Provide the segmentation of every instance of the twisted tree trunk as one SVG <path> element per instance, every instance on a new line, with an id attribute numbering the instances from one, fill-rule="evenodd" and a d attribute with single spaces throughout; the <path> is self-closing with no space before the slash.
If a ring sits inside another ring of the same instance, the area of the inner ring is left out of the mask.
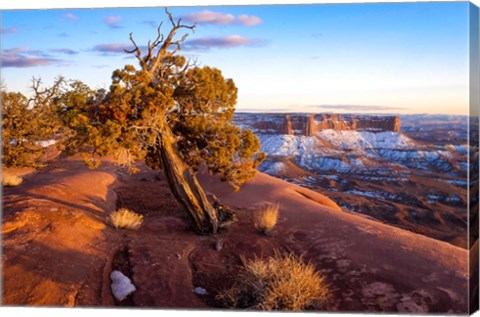
<path id="1" fill-rule="evenodd" d="M 210 200 L 205 193 L 194 174 L 191 170 L 182 160 L 177 149 L 175 137 L 169 127 L 166 124 L 162 129 L 161 133 L 157 137 L 157 144 L 155 152 L 159 155 L 163 171 L 172 192 L 176 198 L 184 207 L 187 211 L 197 232 L 204 234 L 215 234 L 219 229 L 224 227 L 236 219 L 233 212 L 219 203 L 214 195 L 210 195 Z"/>

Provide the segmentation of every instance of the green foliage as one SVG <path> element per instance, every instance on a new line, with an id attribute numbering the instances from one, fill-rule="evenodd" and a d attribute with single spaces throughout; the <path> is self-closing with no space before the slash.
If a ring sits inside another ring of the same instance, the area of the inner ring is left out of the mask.
<path id="1" fill-rule="evenodd" d="M 185 58 L 168 49 L 170 45 L 174 46 L 182 42 L 173 40 L 176 29 L 185 27 L 175 23 L 169 14 L 174 26 L 166 40 L 171 41 L 166 47 L 158 48 L 160 36 L 151 48 L 162 52 L 159 65 L 149 50 L 148 57 L 139 58 L 141 67 L 126 66 L 113 72 L 111 85 L 108 91 L 102 90 L 95 91 L 80 81 L 65 83 L 61 78 L 49 89 L 39 90 L 40 81 L 34 81 L 35 96 L 31 101 L 21 94 L 2 92 L 3 128 L 3 160 L 8 166 L 35 165 L 37 158 L 44 152 L 37 142 L 62 135 L 61 148 L 68 154 L 80 153 L 88 166 L 95 169 L 100 163 L 99 158 L 110 155 L 114 156 L 118 162 L 134 171 L 134 161 L 145 158 L 151 168 L 161 168 L 159 157 L 162 145 L 158 143 L 158 135 L 166 134 L 165 129 L 171 130 L 181 159 L 195 171 L 204 163 L 212 173 L 223 175 L 223 179 L 236 188 L 254 176 L 257 167 L 266 156 L 259 152 L 260 142 L 251 131 L 238 128 L 232 121 L 237 97 L 237 89 L 232 79 L 225 79 L 220 70 L 208 67 L 193 67 L 188 65 Z"/>
<path id="2" fill-rule="evenodd" d="M 224 180 L 237 187 L 254 176 L 256 168 L 264 160 L 264 154 L 259 152 L 260 142 L 250 130 L 243 131 L 231 122 L 235 108 L 238 90 L 231 79 L 225 80 L 220 70 L 208 67 L 200 68 L 196 67 L 188 70 L 182 82 L 175 90 L 176 107 L 171 111 L 169 118 L 173 124 L 173 130 L 175 134 L 180 136 L 178 142 L 179 148 L 186 162 L 196 170 L 204 161 L 212 173 L 224 175 Z"/>
<path id="3" fill-rule="evenodd" d="M 5 166 L 12 167 L 12 166 L 19 167 L 23 166 L 40 167 L 38 160 L 46 150 L 42 147 L 39 142 L 48 140 L 54 138 L 59 129 L 59 122 L 53 112 L 53 97 L 56 93 L 56 90 L 46 90 L 37 94 L 35 98 L 27 99 L 23 94 L 15 92 L 8 92 L 3 89 L 1 93 L 2 99 L 2 114 L 3 118 L 2 123 L 2 162 Z M 41 82 L 36 81 L 37 85 Z"/>
<path id="4" fill-rule="evenodd" d="M 112 83 L 108 92 L 96 94 L 80 83 L 75 83 L 76 87 L 64 95 L 63 101 L 65 105 L 62 117 L 72 132 L 67 144 L 67 150 L 80 150 L 89 166 L 96 167 L 100 156 L 115 155 L 124 165 L 133 169 L 133 160 L 145 158 L 148 165 L 152 168 L 160 168 L 159 150 L 155 134 L 162 133 L 165 126 L 169 127 L 175 136 L 179 152 L 183 161 L 195 170 L 204 162 L 212 173 L 223 175 L 224 179 L 236 188 L 254 176 L 257 167 L 263 160 L 265 155 L 259 152 L 260 143 L 257 137 L 249 130 L 241 130 L 232 122 L 237 96 L 237 89 L 231 79 L 225 79 L 219 69 L 207 67 L 189 67 L 182 56 L 167 54 L 158 71 L 152 74 L 129 65 L 112 73 Z"/>
<path id="5" fill-rule="evenodd" d="M 65 133 L 65 150 L 69 155 L 78 152 L 82 152 L 82 157 L 89 168 L 94 168 L 98 167 L 100 163 L 99 158 L 108 155 L 117 153 L 119 149 L 120 126 L 113 121 L 104 119 L 105 115 L 108 111 L 104 105 L 105 99 L 105 90 L 94 91 L 80 81 L 75 81 L 70 84 L 70 89 L 63 93 L 61 99 L 61 105 L 57 110 L 63 124 L 66 128 Z"/>

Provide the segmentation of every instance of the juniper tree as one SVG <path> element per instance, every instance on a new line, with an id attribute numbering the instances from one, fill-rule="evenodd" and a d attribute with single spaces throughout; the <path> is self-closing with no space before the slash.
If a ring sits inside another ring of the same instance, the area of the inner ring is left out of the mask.
<path id="1" fill-rule="evenodd" d="M 45 151 L 40 142 L 55 138 L 56 134 L 60 131 L 61 125 L 55 113 L 56 101 L 61 92 L 61 89 L 64 82 L 62 78 L 58 78 L 50 88 L 42 88 L 40 79 L 33 79 L 32 86 L 33 93 L 31 98 L 28 98 L 20 92 L 8 92 L 3 88 L 1 93 L 2 115 L 2 165 L 20 167 L 22 166 L 40 167 L 38 160 Z"/>
<path id="2" fill-rule="evenodd" d="M 134 160 L 145 158 L 146 165 L 155 169 L 161 168 L 175 197 L 186 209 L 197 231 L 201 233 L 215 233 L 221 226 L 234 218 L 232 211 L 221 205 L 215 197 L 208 198 L 194 175 L 203 162 L 210 172 L 222 175 L 224 180 L 236 188 L 253 177 L 257 166 L 264 158 L 264 154 L 259 152 L 260 142 L 251 131 L 238 128 L 232 121 L 238 91 L 231 79 L 225 79 L 219 69 L 191 65 L 178 52 L 193 26 L 181 24 L 181 20 L 175 21 L 170 13 L 166 10 L 171 27 L 169 33 L 163 34 L 159 25 L 156 38 L 148 43 L 145 50 L 141 50 L 130 33 L 133 49 L 126 52 L 134 55 L 139 63 L 137 67 L 128 65 L 113 72 L 110 89 L 105 93 L 94 95 L 87 88 L 79 97 L 75 89 L 65 96 L 65 105 L 74 101 L 82 101 L 75 107 L 66 107 L 62 117 L 67 118 L 66 123 L 73 132 L 69 147 L 89 155 L 84 157 L 90 166 L 96 166 L 99 157 L 114 154 L 119 162 L 132 169 Z M 178 32 L 183 32 L 178 40 Z"/>

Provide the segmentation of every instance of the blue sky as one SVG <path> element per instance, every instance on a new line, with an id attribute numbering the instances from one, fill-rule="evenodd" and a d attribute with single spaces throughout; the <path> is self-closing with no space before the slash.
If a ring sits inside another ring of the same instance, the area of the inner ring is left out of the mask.
<path id="1" fill-rule="evenodd" d="M 233 78 L 239 90 L 238 111 L 360 112 L 385 113 L 435 113 L 468 114 L 468 2 L 444 3 L 331 4 L 287 6 L 222 6 L 170 8 L 173 15 L 198 24 L 195 33 L 189 36 L 182 53 L 196 60 L 199 65 L 207 65 L 221 69 L 225 77 Z M 135 64 L 135 60 L 123 54 L 123 48 L 129 48 L 129 33 L 133 32 L 138 45 L 144 44 L 156 35 L 156 25 L 166 17 L 162 8 L 82 9 L 3 11 L 1 28 L 2 46 L 2 79 L 8 90 L 27 92 L 32 76 L 39 76 L 48 84 L 59 74 L 71 79 L 79 79 L 95 88 L 108 88 L 112 71 L 126 64 Z"/>

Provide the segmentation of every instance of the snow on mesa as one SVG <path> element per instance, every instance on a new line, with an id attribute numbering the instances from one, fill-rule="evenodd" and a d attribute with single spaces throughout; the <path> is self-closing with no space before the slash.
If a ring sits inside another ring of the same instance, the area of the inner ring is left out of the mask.
<path id="1" fill-rule="evenodd" d="M 438 148 L 426 147 L 417 143 L 402 133 L 388 131 L 377 133 L 366 131 L 338 131 L 331 129 L 317 131 L 313 136 L 278 134 L 257 134 L 262 144 L 261 150 L 265 152 L 270 156 L 278 156 L 282 157 L 293 156 L 301 166 L 323 170 L 336 170 L 340 172 L 351 172 L 355 170 L 368 169 L 379 167 L 375 162 L 382 161 L 401 167 L 415 166 L 420 169 L 428 170 L 433 165 L 443 170 L 452 169 L 452 164 L 458 155 L 462 155 L 464 147 L 449 146 Z M 282 168 L 282 166 L 263 166 L 274 173 Z M 460 165 L 459 169 L 465 169 Z"/>
<path id="2" fill-rule="evenodd" d="M 414 141 L 404 135 L 399 133 L 386 131 L 386 132 L 375 133 L 364 131 L 337 131 L 330 129 L 318 132 L 318 136 L 327 141 L 333 145 L 343 149 L 354 149 L 359 148 L 376 149 L 380 148 L 387 149 L 407 149 L 415 145 Z"/>
<path id="3" fill-rule="evenodd" d="M 280 156 L 292 156 L 304 155 L 308 153 L 325 154 L 336 154 L 342 150 L 347 149 L 408 149 L 414 147 L 415 143 L 403 134 L 392 132 L 387 132 L 375 133 L 363 131 L 337 131 L 330 129 L 318 132 L 312 137 L 296 135 L 272 135 L 260 134 L 258 135 L 262 143 L 262 151 L 266 151 L 269 155 Z M 323 146 L 325 141 L 337 148 L 337 153 L 332 153 L 332 148 Z"/>

